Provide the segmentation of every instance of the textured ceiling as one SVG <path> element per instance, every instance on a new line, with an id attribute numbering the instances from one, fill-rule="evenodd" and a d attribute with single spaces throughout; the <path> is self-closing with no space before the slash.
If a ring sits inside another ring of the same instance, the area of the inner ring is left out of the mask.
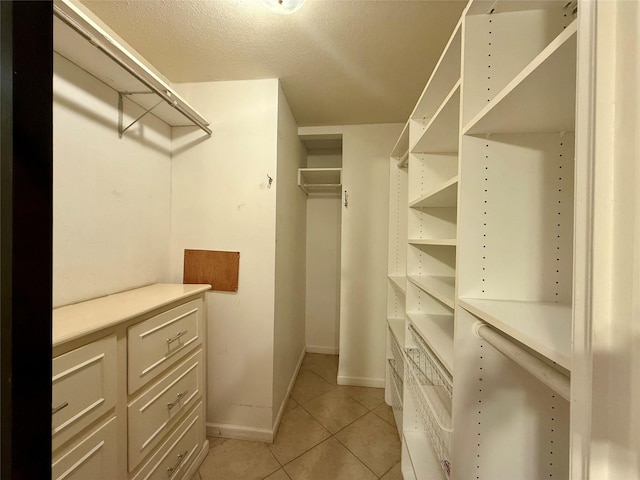
<path id="1" fill-rule="evenodd" d="M 296 120 L 300 126 L 398 122 L 406 122 L 467 1 L 401 0 L 308 0 L 301 10 L 291 15 L 278 15 L 269 11 L 257 0 L 84 0 L 86 5 L 173 83 L 270 78 L 279 77 Z"/>

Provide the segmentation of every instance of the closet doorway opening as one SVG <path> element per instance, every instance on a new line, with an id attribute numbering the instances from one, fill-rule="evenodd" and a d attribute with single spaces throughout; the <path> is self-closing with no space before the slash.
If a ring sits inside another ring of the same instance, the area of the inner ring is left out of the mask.
<path id="1" fill-rule="evenodd" d="M 341 267 L 341 252 L 342 210 L 345 199 L 342 184 L 342 134 L 325 134 L 323 135 L 303 135 L 299 137 L 307 149 L 306 165 L 299 169 L 298 184 L 307 195 L 306 264 L 306 311 L 305 315 L 306 347 L 307 352 L 314 353 L 339 355 Z"/>

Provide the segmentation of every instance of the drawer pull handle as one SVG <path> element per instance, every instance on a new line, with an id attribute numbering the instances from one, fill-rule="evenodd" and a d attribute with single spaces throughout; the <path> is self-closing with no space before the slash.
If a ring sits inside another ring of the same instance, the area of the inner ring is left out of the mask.
<path id="1" fill-rule="evenodd" d="M 188 393 L 188 391 L 184 391 L 184 392 L 178 394 L 176 400 L 167 404 L 168 409 L 170 410 L 179 403 L 182 398 Z"/>
<path id="2" fill-rule="evenodd" d="M 175 336 L 166 339 L 167 345 L 169 345 L 174 342 L 178 340 L 183 336 L 187 334 L 187 330 L 186 330 L 178 332 Z"/>
<path id="3" fill-rule="evenodd" d="M 188 450 L 185 450 L 182 454 L 178 454 L 178 458 L 176 464 L 172 467 L 168 467 L 167 470 L 167 474 L 169 478 L 173 476 L 173 475 L 179 467 L 188 454 Z"/>
<path id="4" fill-rule="evenodd" d="M 53 415 L 57 413 L 69 405 L 68 402 L 63 402 L 63 403 L 57 406 L 52 408 L 52 415 Z"/>

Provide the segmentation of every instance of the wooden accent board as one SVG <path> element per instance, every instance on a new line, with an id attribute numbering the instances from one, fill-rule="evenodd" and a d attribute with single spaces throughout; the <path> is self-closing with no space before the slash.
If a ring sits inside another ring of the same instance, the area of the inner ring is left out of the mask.
<path id="1" fill-rule="evenodd" d="M 185 249 L 184 256 L 184 264 L 183 283 L 188 284 L 210 284 L 213 290 L 222 291 L 237 292 L 238 288 L 239 266 L 240 252 L 235 252 L 200 250 L 193 250 Z"/>

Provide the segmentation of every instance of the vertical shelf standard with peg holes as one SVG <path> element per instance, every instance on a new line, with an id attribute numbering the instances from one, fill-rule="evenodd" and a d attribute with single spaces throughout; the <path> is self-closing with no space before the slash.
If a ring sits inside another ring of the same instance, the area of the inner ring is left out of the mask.
<path id="1" fill-rule="evenodd" d="M 409 126 L 407 122 L 390 156 L 389 215 L 387 310 L 387 361 L 385 391 L 385 401 L 392 406 L 399 433 L 402 434 L 403 402 L 404 398 L 405 362 L 404 348 L 405 344 L 406 244 L 407 216 L 407 162 L 409 143 Z"/>

